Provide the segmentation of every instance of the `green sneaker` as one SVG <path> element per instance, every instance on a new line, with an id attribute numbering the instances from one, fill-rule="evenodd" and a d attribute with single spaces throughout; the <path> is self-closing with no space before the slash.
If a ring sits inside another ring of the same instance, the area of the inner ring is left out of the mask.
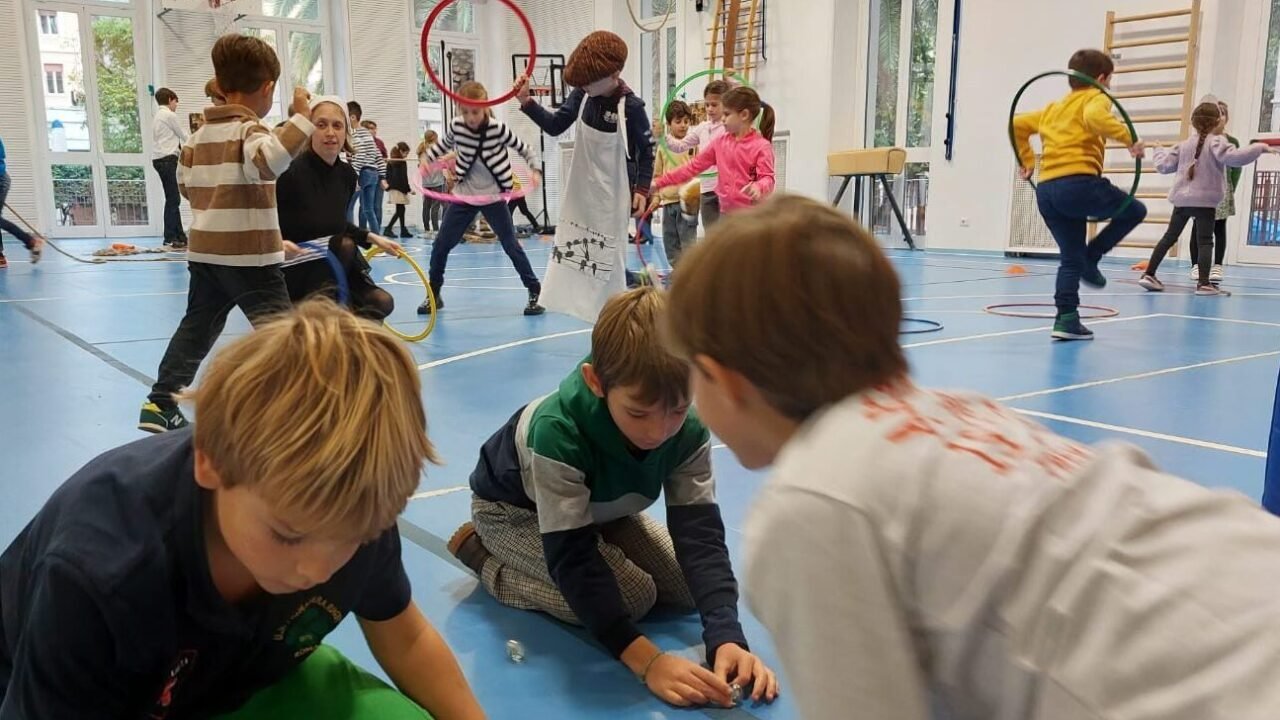
<path id="1" fill-rule="evenodd" d="M 138 429 L 153 433 L 160 433 L 180 429 L 187 426 L 189 422 L 177 407 L 171 410 L 162 410 L 156 403 L 148 402 L 142 406 L 138 425 Z"/>
<path id="2" fill-rule="evenodd" d="M 1078 313 L 1072 313 L 1058 315 L 1053 326 L 1052 337 L 1057 340 L 1093 340 L 1093 333 L 1082 324 Z"/>

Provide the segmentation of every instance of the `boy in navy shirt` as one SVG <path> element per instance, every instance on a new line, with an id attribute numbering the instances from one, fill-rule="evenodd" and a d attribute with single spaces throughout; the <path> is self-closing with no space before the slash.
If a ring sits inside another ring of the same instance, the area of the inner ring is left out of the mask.
<path id="1" fill-rule="evenodd" d="M 395 521 L 418 484 L 423 464 L 437 458 L 425 431 L 417 368 L 402 343 L 377 327 L 318 299 L 232 344 L 215 359 L 199 387 L 185 396 L 200 412 L 197 425 L 117 448 L 92 461 L 58 490 L 0 558 L 0 598 L 4 640 L 0 644 L 0 719 L 148 718 L 158 720 L 205 717 L 238 710 L 235 718 L 329 717 L 334 707 L 351 708 L 349 718 L 424 718 L 424 707 L 440 719 L 484 717 L 448 647 L 412 602 Z M 407 697 L 364 672 L 321 642 L 349 612 L 355 613 L 375 658 Z"/>

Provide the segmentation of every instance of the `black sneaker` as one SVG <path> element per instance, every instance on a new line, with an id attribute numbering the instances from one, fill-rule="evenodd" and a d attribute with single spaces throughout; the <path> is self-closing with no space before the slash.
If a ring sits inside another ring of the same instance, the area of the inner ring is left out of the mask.
<path id="1" fill-rule="evenodd" d="M 156 403 L 146 402 L 141 409 L 138 429 L 153 433 L 161 433 L 186 427 L 189 423 L 179 409 L 162 409 Z"/>
<path id="2" fill-rule="evenodd" d="M 468 521 L 457 529 L 447 544 L 448 551 L 453 555 L 465 566 L 478 576 L 480 576 L 485 563 L 491 554 L 483 544 L 472 522 Z"/>
<path id="3" fill-rule="evenodd" d="M 412 233 L 405 229 L 400 232 L 399 237 L 402 239 L 409 239 L 414 237 L 413 233 Z"/>
<path id="4" fill-rule="evenodd" d="M 433 285 L 431 289 L 435 304 L 435 309 L 440 310 L 445 307 L 439 287 Z M 432 314 L 430 300 L 426 300 L 418 307 L 417 312 L 420 315 L 428 315 Z"/>
<path id="5" fill-rule="evenodd" d="M 1081 281 L 1085 284 L 1091 287 L 1100 289 L 1106 286 L 1107 280 L 1100 270 L 1097 263 L 1089 263 L 1082 274 Z"/>
<path id="6" fill-rule="evenodd" d="M 1057 340 L 1092 340 L 1094 334 L 1081 323 L 1078 312 L 1059 314 L 1055 321 L 1052 332 L 1052 337 Z"/>
<path id="7" fill-rule="evenodd" d="M 536 291 L 530 290 L 528 298 L 528 303 L 524 309 L 523 314 L 526 316 L 535 316 L 545 314 L 545 308 L 538 304 L 540 294 L 540 290 Z"/>

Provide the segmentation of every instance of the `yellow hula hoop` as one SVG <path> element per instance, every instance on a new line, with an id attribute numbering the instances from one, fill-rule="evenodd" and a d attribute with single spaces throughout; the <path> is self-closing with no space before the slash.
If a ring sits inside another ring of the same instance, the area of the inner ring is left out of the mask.
<path id="1" fill-rule="evenodd" d="M 395 256 L 407 262 L 420 278 L 426 292 L 426 298 L 431 311 L 429 315 L 430 319 L 424 330 L 416 335 L 407 334 L 399 330 L 388 321 L 384 321 L 384 325 L 391 333 L 408 342 L 419 342 L 429 336 L 434 329 L 437 320 L 436 303 L 428 278 L 418 263 L 410 256 L 402 251 Z M 364 256 L 367 262 L 383 250 L 375 245 L 365 252 Z"/>

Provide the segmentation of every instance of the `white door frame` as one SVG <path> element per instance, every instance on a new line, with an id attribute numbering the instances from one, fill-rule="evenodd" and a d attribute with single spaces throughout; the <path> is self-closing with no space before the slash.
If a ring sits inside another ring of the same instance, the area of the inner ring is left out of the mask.
<path id="1" fill-rule="evenodd" d="M 29 81 L 34 93 L 36 179 L 36 204 L 40 217 L 48 220 L 46 225 L 52 237 L 134 237 L 155 235 L 160 220 L 150 201 L 154 185 L 148 169 L 151 155 L 150 118 L 144 90 L 150 83 L 149 45 L 146 33 L 138 31 L 144 24 L 138 22 L 140 3 L 62 2 L 47 0 L 28 0 L 23 5 L 24 11 L 22 32 L 32 39 L 28 44 L 28 56 L 31 69 Z M 44 100 L 44 74 L 38 33 L 34 24 L 40 10 L 77 14 L 82 68 L 84 73 L 86 119 L 90 140 L 90 150 L 86 152 L 54 152 L 49 149 L 47 109 Z M 115 154 L 103 152 L 102 116 L 96 89 L 97 65 L 93 50 L 92 23 L 94 18 L 106 16 L 131 18 L 134 29 L 134 57 L 139 118 L 143 145 L 140 153 Z M 53 200 L 52 165 L 90 165 L 94 196 L 95 224 L 64 227 L 58 224 L 58 211 Z M 147 191 L 148 225 L 115 226 L 111 224 L 106 172 L 108 166 L 142 166 Z"/>
<path id="2" fill-rule="evenodd" d="M 325 94 L 334 94 L 337 86 L 333 57 L 331 34 L 323 21 L 297 21 L 289 19 L 255 15 L 241 20 L 236 25 L 238 31 L 250 29 L 274 31 L 276 37 L 274 49 L 281 65 L 280 79 L 276 88 L 276 102 L 280 105 L 281 119 L 287 118 L 289 114 L 288 110 L 294 86 L 289 48 L 289 38 L 291 33 L 304 33 L 318 35 L 321 41 L 321 60 L 325 85 Z"/>
<path id="3" fill-rule="evenodd" d="M 1240 103 L 1241 107 L 1246 109 L 1244 126 L 1234 123 L 1239 133 L 1242 126 L 1245 131 L 1239 136 L 1242 142 L 1257 138 L 1279 138 L 1280 132 L 1264 133 L 1257 130 L 1261 117 L 1261 85 L 1266 72 L 1264 66 L 1270 21 L 1271 3 L 1267 0 L 1247 0 L 1244 10 L 1243 28 L 1254 27 L 1256 31 L 1250 43 L 1248 34 L 1241 44 L 1238 68 L 1252 68 L 1254 72 L 1244 72 L 1239 74 L 1236 98 L 1247 98 L 1247 104 Z M 1280 170 L 1280 163 L 1275 156 L 1264 156 L 1259 161 L 1244 168 L 1236 197 L 1237 214 L 1228 224 L 1229 237 L 1228 258 L 1242 264 L 1280 265 L 1280 246 L 1252 246 L 1248 244 L 1252 212 L 1252 194 L 1258 167 L 1268 170 Z"/>

